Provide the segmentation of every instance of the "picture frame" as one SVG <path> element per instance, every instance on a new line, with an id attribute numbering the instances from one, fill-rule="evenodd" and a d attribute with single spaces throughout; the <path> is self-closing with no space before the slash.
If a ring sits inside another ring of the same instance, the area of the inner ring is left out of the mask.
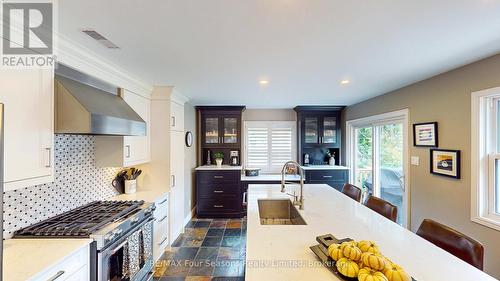
<path id="1" fill-rule="evenodd" d="M 436 149 L 430 149 L 430 172 L 437 175 L 460 179 L 461 175 L 460 166 L 461 168 L 461 163 L 460 150 Z"/>
<path id="2" fill-rule="evenodd" d="M 415 147 L 438 147 L 438 122 L 427 122 L 425 123 L 419 123 L 413 124 L 413 141 Z"/>

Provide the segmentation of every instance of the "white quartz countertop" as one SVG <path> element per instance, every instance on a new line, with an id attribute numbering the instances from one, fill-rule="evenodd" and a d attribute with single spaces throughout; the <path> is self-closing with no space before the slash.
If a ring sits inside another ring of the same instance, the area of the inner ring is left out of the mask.
<path id="1" fill-rule="evenodd" d="M 23 281 L 27 280 L 57 264 L 69 256 L 92 242 L 92 239 L 8 239 L 4 241 L 3 250 L 3 280 L 8 281 Z"/>
<path id="2" fill-rule="evenodd" d="M 242 166 L 237 166 L 223 165 L 220 167 L 219 167 L 216 165 L 203 165 L 205 166 L 200 166 L 194 169 L 197 170 L 242 170 Z"/>
<path id="3" fill-rule="evenodd" d="M 160 199 L 165 197 L 168 192 L 169 191 L 163 190 L 140 190 L 135 193 L 131 194 L 121 194 L 111 198 L 111 200 L 142 200 L 146 202 L 153 203 Z"/>
<path id="4" fill-rule="evenodd" d="M 303 166 L 301 167 L 305 170 L 349 170 L 350 168 L 345 166 L 341 166 L 337 165 L 333 166 L 327 165 L 310 165 L 308 166 Z"/>
<path id="5" fill-rule="evenodd" d="M 281 181 L 281 174 L 262 174 L 258 176 L 248 176 L 242 175 L 241 177 L 241 181 Z M 300 181 L 300 176 L 298 175 L 286 175 L 285 178 L 286 181 Z"/>
<path id="6" fill-rule="evenodd" d="M 317 244 L 315 238 L 320 235 L 331 234 L 338 238 L 351 238 L 357 240 L 373 240 L 380 246 L 382 253 L 401 266 L 418 281 L 435 281 L 451 280 L 458 281 L 497 280 L 483 272 L 430 243 L 404 228 L 376 213 L 332 188 L 326 185 L 314 185 L 306 184 L 304 188 L 305 204 L 305 210 L 299 211 L 308 225 L 260 225 L 258 209 L 258 199 L 290 198 L 287 194 L 280 193 L 280 185 L 268 185 L 250 184 L 248 194 L 246 276 L 246 281 L 281 280 L 299 280 L 303 281 L 312 280 L 340 280 L 327 269 L 321 265 L 315 255 L 308 247 Z M 295 186 L 288 186 L 287 190 L 291 192 Z"/>

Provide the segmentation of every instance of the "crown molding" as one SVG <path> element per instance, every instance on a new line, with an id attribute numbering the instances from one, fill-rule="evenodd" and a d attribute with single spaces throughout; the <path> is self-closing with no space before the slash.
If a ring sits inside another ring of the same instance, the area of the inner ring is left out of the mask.
<path id="1" fill-rule="evenodd" d="M 64 64 L 77 69 L 80 71 L 99 78 L 108 82 L 124 88 L 130 91 L 147 98 L 151 98 L 153 86 L 139 79 L 133 77 L 133 75 L 125 70 L 97 55 L 83 46 L 77 45 L 70 41 L 61 34 L 57 34 L 57 47 L 55 51 L 57 61 Z"/>

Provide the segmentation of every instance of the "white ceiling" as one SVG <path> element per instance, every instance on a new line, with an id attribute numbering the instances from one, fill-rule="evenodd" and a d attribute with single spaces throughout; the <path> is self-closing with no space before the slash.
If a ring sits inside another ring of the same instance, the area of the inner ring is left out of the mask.
<path id="1" fill-rule="evenodd" d="M 191 98 L 194 104 L 242 104 L 255 108 L 283 108 L 311 104 L 349 105 L 500 52 L 500 0 L 376 0 L 356 1 L 334 0 L 112 0 L 59 0 L 59 32 L 103 58 L 125 69 L 137 78 L 153 85 L 173 85 L 183 94 Z M 93 28 L 119 46 L 119 50 L 108 50 L 79 31 L 84 28 Z M 264 88 L 257 82 L 262 78 L 270 81 Z M 341 79 L 350 79 L 349 85 L 339 85 Z"/>

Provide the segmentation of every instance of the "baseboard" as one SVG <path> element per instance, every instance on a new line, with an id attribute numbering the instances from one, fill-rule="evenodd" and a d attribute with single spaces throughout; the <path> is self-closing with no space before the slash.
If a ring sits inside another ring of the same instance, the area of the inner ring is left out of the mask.
<path id="1" fill-rule="evenodd" d="M 194 216 L 195 212 L 195 208 L 193 208 L 189 214 L 185 217 L 184 222 L 184 227 Z"/>

